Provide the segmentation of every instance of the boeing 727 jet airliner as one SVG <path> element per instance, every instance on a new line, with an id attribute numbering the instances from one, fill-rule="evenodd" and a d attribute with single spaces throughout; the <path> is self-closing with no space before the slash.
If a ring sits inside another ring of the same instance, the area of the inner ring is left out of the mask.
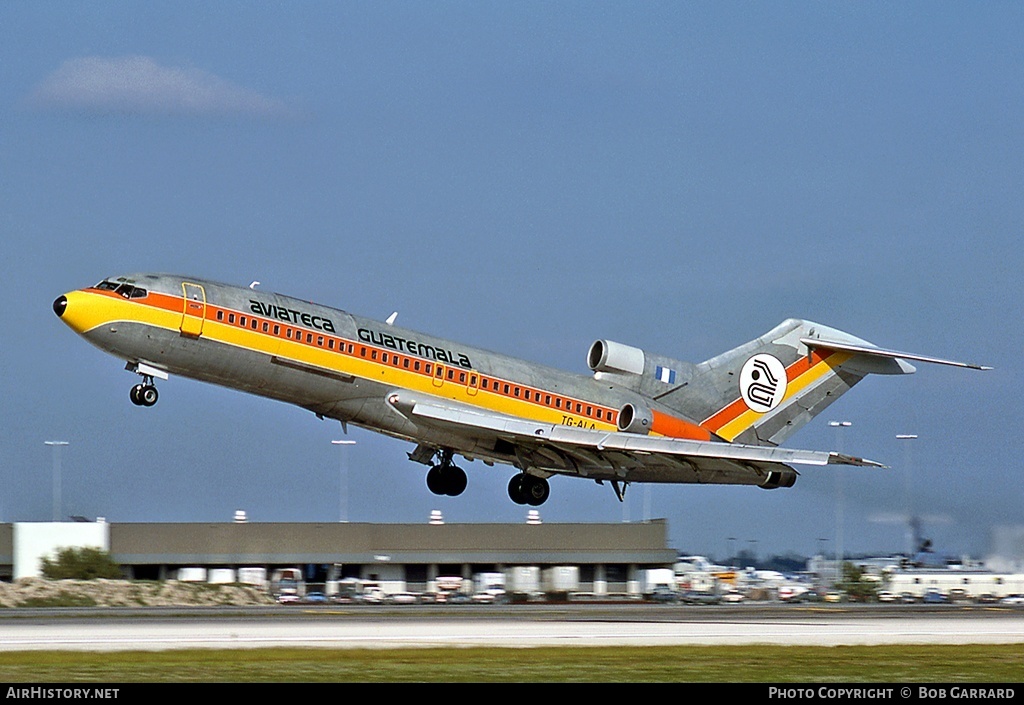
<path id="1" fill-rule="evenodd" d="M 131 390 L 131 402 L 144 407 L 157 403 L 155 380 L 179 375 L 291 403 L 327 417 L 416 443 L 408 458 L 430 467 L 425 482 L 434 494 L 457 496 L 466 488 L 466 473 L 453 463 L 455 456 L 517 467 L 507 489 L 513 502 L 538 506 L 548 498 L 550 476 L 564 475 L 610 482 L 620 500 L 631 482 L 755 485 L 767 489 L 793 486 L 798 475 L 792 464 L 879 466 L 871 461 L 836 453 L 785 449 L 777 446 L 868 374 L 907 374 L 915 371 L 909 360 L 983 369 L 987 367 L 882 349 L 836 329 L 791 318 L 755 340 L 699 364 L 684 362 L 604 339 L 594 342 L 586 357 L 593 376 L 573 374 L 511 358 L 285 296 L 193 278 L 158 274 L 139 274 L 111 279 L 58 297 L 52 307 L 62 321 L 99 348 L 127 362 L 127 368 L 143 377 Z"/>

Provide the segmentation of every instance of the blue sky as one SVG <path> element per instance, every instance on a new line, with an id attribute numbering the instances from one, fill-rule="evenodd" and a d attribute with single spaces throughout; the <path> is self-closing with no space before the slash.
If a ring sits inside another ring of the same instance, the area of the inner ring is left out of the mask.
<path id="1" fill-rule="evenodd" d="M 8 299 L 1 313 L 0 521 L 50 520 L 52 452 L 43 441 L 63 439 L 63 515 L 105 516 L 112 521 L 224 521 L 240 508 L 258 521 L 335 521 L 340 513 L 338 426 L 296 408 L 179 378 L 162 383 L 160 404 L 141 410 L 127 400 L 135 376 L 64 328 L 49 309 L 57 294 L 133 270 L 177 272 L 278 291 L 381 319 L 397 309 L 401 325 L 582 373 L 589 343 L 602 337 L 696 362 L 760 335 L 788 316 L 809 318 L 892 348 L 991 364 L 997 369 L 981 373 L 924 365 L 910 378 L 870 378 L 786 443 L 791 447 L 842 450 L 888 463 L 891 470 L 842 470 L 844 551 L 897 551 L 905 548 L 904 527 L 892 518 L 912 505 L 940 550 L 984 555 L 992 526 L 1024 523 L 1021 465 L 1021 236 L 1024 175 L 1024 10 L 1018 3 L 342 2 L 236 3 L 60 1 L 0 5 L 0 232 Z M 679 486 L 634 487 L 624 508 L 605 486 L 555 477 L 544 521 L 618 521 L 664 516 L 678 550 L 725 555 L 729 538 L 760 553 L 810 553 L 836 544 L 836 471 L 808 469 L 792 490 Z M 353 521 L 420 522 L 440 508 L 448 521 L 522 521 L 526 513 L 504 493 L 512 469 L 469 464 L 470 488 L 458 499 L 431 496 L 404 443 L 356 430 L 349 435 L 349 516 Z M 853 423 L 838 436 L 829 419 Z M 894 437 L 918 434 L 909 448 Z"/>

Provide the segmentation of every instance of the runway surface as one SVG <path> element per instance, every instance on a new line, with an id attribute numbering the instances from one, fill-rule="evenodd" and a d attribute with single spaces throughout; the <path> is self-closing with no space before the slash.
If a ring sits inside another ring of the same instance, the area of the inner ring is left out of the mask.
<path id="1" fill-rule="evenodd" d="M 1024 610 L 985 608 L 926 611 L 792 608 L 720 610 L 661 607 L 617 609 L 538 609 L 516 607 L 458 610 L 300 608 L 288 607 L 242 613 L 222 611 L 178 611 L 174 612 L 101 610 L 48 614 L 21 611 L 0 618 L 0 651 L 49 650 L 159 650 L 193 648 L 319 647 L 323 648 L 528 647 L 546 646 L 771 645 L 988 644 L 1024 643 Z"/>

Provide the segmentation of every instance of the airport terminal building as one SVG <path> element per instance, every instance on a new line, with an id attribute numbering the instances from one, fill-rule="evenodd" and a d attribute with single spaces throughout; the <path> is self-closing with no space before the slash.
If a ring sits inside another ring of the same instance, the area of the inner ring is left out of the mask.
<path id="1" fill-rule="evenodd" d="M 671 568 L 676 560 L 676 552 L 667 546 L 667 522 L 659 520 L 642 523 L 586 524 L 444 524 L 286 523 L 125 523 L 81 522 L 0 524 L 0 579 L 9 580 L 40 575 L 40 560 L 67 546 L 93 546 L 106 550 L 122 568 L 126 578 L 154 580 L 178 579 L 186 574 L 219 575 L 222 582 L 234 582 L 242 570 L 269 575 L 281 568 L 300 568 L 307 583 L 322 583 L 349 578 L 379 581 L 413 592 L 430 592 L 438 576 L 471 576 L 522 566 L 549 569 L 567 565 L 578 568 L 578 590 L 597 594 L 640 593 L 645 570 Z"/>

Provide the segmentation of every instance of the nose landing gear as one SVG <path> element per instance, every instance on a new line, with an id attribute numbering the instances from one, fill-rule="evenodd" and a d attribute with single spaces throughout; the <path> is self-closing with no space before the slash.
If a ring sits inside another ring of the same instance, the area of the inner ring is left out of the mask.
<path id="1" fill-rule="evenodd" d="M 157 401 L 159 397 L 158 391 L 153 382 L 153 378 L 149 376 L 144 376 L 144 382 L 133 387 L 130 392 L 130 398 L 133 404 L 138 406 L 149 407 L 153 406 Z"/>
<path id="2" fill-rule="evenodd" d="M 144 407 L 150 407 L 156 404 L 159 395 L 154 383 L 154 378 L 168 379 L 168 373 L 163 370 L 142 362 L 127 362 L 125 369 L 142 376 L 143 382 L 134 386 L 130 392 L 130 398 L 133 404 Z"/>

